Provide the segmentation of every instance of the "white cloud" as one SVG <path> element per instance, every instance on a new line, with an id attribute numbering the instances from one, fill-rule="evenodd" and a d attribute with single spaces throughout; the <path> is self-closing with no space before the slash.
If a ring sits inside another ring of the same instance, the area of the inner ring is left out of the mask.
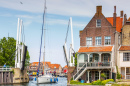
<path id="1" fill-rule="evenodd" d="M 0 14 L 0 16 L 9 17 L 13 16 L 12 15 L 8 13 L 9 14 Z"/>
<path id="2" fill-rule="evenodd" d="M 16 15 L 16 17 L 25 18 L 29 18 L 30 19 L 34 18 L 34 16 L 26 15 Z"/>
<path id="3" fill-rule="evenodd" d="M 17 15 L 15 16 L 23 19 L 27 19 L 24 21 L 24 25 L 29 25 L 33 22 L 43 23 L 42 22 L 42 18 L 41 20 L 42 16 L 40 15 L 35 16 L 29 15 Z M 56 18 L 58 19 L 55 18 L 52 18 L 51 16 L 48 18 L 46 18 L 46 23 L 50 25 L 60 24 L 61 25 L 68 25 L 68 21 L 70 20 L 60 19 Z M 88 24 L 86 22 L 82 22 L 72 21 L 73 25 L 73 27 L 78 27 L 82 28 L 86 26 L 84 25 Z M 51 18 L 50 19 L 50 17 L 51 17 Z"/>
<path id="4" fill-rule="evenodd" d="M 118 6 L 117 7 L 117 12 L 119 16 L 120 10 L 124 10 L 129 16 L 130 14 L 128 7 L 129 9 L 129 3 L 130 1 L 128 0 L 123 1 L 125 0 L 47 0 L 47 12 L 51 14 L 65 15 L 68 16 L 85 16 L 92 17 L 94 14 L 96 10 L 96 6 L 98 5 L 102 5 L 103 7 L 103 12 L 105 16 L 110 16 L 114 15 L 112 14 L 114 9 L 113 8 L 114 5 Z M 4 7 L 6 8 L 18 10 L 23 11 L 38 13 L 42 13 L 44 8 L 44 0 L 2 0 L 0 2 L 0 7 Z M 20 1 L 22 1 L 23 4 L 20 4 Z"/>

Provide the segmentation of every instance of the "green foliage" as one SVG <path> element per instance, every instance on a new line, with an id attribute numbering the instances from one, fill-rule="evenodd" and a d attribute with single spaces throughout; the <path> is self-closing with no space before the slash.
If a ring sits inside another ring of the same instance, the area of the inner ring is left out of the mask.
<path id="1" fill-rule="evenodd" d="M 112 79 L 106 79 L 108 80 L 103 80 L 101 83 L 101 85 L 104 85 L 111 81 L 114 82 L 114 80 Z"/>
<path id="2" fill-rule="evenodd" d="M 71 63 L 73 63 L 73 56 L 71 56 Z"/>
<path id="3" fill-rule="evenodd" d="M 78 55 L 76 51 L 75 56 L 75 68 L 77 65 L 77 55 Z"/>
<path id="4" fill-rule="evenodd" d="M 92 85 L 104 85 L 111 81 L 114 82 L 114 80 L 112 79 L 109 79 L 105 80 L 102 81 L 100 80 L 94 81 L 92 83 Z"/>
<path id="5" fill-rule="evenodd" d="M 14 66 L 15 62 L 14 59 L 15 55 L 16 54 L 12 55 L 15 51 L 16 45 L 16 40 L 14 38 L 10 37 L 7 38 L 3 37 L 4 38 L 0 40 L 0 65 L 3 66 L 6 62 L 6 65 Z M 11 56 L 12 56 L 12 57 L 11 58 Z"/>
<path id="6" fill-rule="evenodd" d="M 117 77 L 115 78 L 120 79 L 121 79 L 121 74 L 119 74 L 118 70 L 118 66 L 116 66 L 117 72 Z"/>
<path id="7" fill-rule="evenodd" d="M 73 78 L 70 79 L 73 80 Z"/>
<path id="8" fill-rule="evenodd" d="M 111 81 L 114 82 L 114 80 L 112 79 L 106 79 L 108 80 L 104 80 L 102 81 L 100 80 L 94 81 L 91 83 L 82 83 L 78 81 L 71 80 L 70 83 L 70 84 L 83 85 L 104 85 Z"/>
<path id="9" fill-rule="evenodd" d="M 30 56 L 28 51 L 27 50 L 25 62 L 25 67 L 30 65 L 30 61 L 29 63 L 30 59 Z"/>
<path id="10" fill-rule="evenodd" d="M 15 69 L 12 70 L 13 74 L 15 73 L 14 70 Z"/>
<path id="11" fill-rule="evenodd" d="M 103 81 L 98 80 L 97 81 L 93 81 L 92 84 L 93 85 L 101 85 L 101 82 Z"/>
<path id="12" fill-rule="evenodd" d="M 90 83 L 82 83 L 78 81 L 71 80 L 70 83 L 70 84 L 83 85 L 93 85 Z"/>
<path id="13" fill-rule="evenodd" d="M 121 79 L 121 74 L 117 73 L 117 79 Z"/>
<path id="14" fill-rule="evenodd" d="M 16 40 L 14 38 L 10 37 L 6 38 L 7 37 L 3 37 L 3 39 L 0 39 L 0 66 L 3 66 L 6 62 L 6 65 L 13 66 L 15 65 L 15 58 L 16 44 Z M 26 63 L 25 67 L 28 63 L 29 65 L 30 58 L 29 53 L 27 50 L 27 54 L 25 62 L 26 60 L 25 65 Z"/>
<path id="15" fill-rule="evenodd" d="M 106 74 L 105 73 L 101 73 L 101 76 L 104 80 L 106 78 Z"/>
<path id="16" fill-rule="evenodd" d="M 71 79 L 70 84 L 79 84 L 81 82 L 72 80 Z"/>

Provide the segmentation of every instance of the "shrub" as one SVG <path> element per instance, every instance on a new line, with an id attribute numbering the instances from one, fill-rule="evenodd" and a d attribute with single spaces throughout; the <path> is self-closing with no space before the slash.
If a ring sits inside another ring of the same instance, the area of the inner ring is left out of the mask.
<path id="1" fill-rule="evenodd" d="M 104 80 L 106 78 L 106 74 L 105 73 L 101 73 L 101 76 Z"/>
<path id="2" fill-rule="evenodd" d="M 121 79 L 121 73 L 120 75 L 117 71 L 117 79 Z"/>
<path id="3" fill-rule="evenodd" d="M 115 78 L 120 79 L 121 79 L 121 74 L 119 74 L 118 70 L 118 66 L 116 66 L 117 70 L 117 77 Z"/>
<path id="4" fill-rule="evenodd" d="M 101 85 L 101 82 L 103 81 L 98 80 L 97 81 L 93 81 L 92 84 L 93 85 Z"/>
<path id="5" fill-rule="evenodd" d="M 105 85 L 106 84 L 110 81 L 114 82 L 114 80 L 112 79 L 106 79 L 108 80 L 103 80 L 101 83 L 101 85 Z"/>
<path id="6" fill-rule="evenodd" d="M 71 80 L 70 83 L 71 84 L 79 84 L 80 82 L 76 80 L 75 82 L 75 80 Z"/>
<path id="7" fill-rule="evenodd" d="M 70 83 L 70 84 L 83 85 L 93 85 L 90 83 L 82 83 L 78 81 L 71 80 Z"/>

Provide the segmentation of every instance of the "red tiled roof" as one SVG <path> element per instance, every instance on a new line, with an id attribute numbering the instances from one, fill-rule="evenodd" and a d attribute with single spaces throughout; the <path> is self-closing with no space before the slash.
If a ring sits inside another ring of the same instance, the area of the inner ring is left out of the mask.
<path id="1" fill-rule="evenodd" d="M 30 64 L 31 67 L 31 65 L 35 66 L 36 65 L 37 66 L 39 62 L 34 62 Z"/>
<path id="2" fill-rule="evenodd" d="M 130 16 L 129 19 L 126 21 L 130 21 Z"/>
<path id="3" fill-rule="evenodd" d="M 60 64 L 51 64 L 50 68 L 59 68 L 60 66 Z"/>
<path id="4" fill-rule="evenodd" d="M 108 52 L 112 51 L 113 46 L 102 46 L 100 47 L 80 47 L 79 51 L 77 52 Z"/>
<path id="5" fill-rule="evenodd" d="M 130 51 L 130 46 L 121 46 L 119 50 L 120 51 Z"/>
<path id="6" fill-rule="evenodd" d="M 29 65 L 32 66 L 30 65 L 36 66 L 34 65 L 38 66 L 39 62 L 34 62 Z M 45 66 L 47 63 L 49 67 L 51 63 L 52 62 L 45 62 Z M 42 62 L 43 64 L 44 66 L 44 62 Z"/>
<path id="7" fill-rule="evenodd" d="M 116 18 L 116 31 L 121 32 L 122 25 L 123 19 L 124 18 L 117 17 Z M 113 17 L 106 17 L 106 18 L 111 24 L 113 27 Z"/>
<path id="8" fill-rule="evenodd" d="M 67 64 L 65 67 L 64 65 L 64 68 L 68 68 Z"/>

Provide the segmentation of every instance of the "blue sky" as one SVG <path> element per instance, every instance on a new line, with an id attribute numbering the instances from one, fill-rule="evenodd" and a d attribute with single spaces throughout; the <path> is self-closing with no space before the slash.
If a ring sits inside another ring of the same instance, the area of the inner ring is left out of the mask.
<path id="1" fill-rule="evenodd" d="M 61 64 L 61 66 L 65 66 L 66 64 L 64 58 L 63 51 L 62 47 L 65 41 L 66 34 L 69 17 L 72 17 L 73 28 L 74 38 L 74 45 L 75 51 L 78 51 L 80 44 L 79 35 L 79 31 L 84 29 L 84 28 L 96 12 L 96 6 L 98 5 L 102 5 L 102 10 L 103 14 L 107 17 L 109 17 L 113 16 L 114 6 L 115 4 L 117 7 L 117 16 L 119 16 L 121 10 L 124 10 L 124 13 L 127 13 L 127 17 L 129 17 L 130 13 L 128 7 L 129 9 L 129 0 L 124 0 L 126 1 L 120 0 L 47 0 L 47 13 L 45 21 L 46 33 L 46 61 L 51 61 L 49 62 Z M 16 40 L 17 28 L 17 22 L 18 18 L 22 19 L 24 24 L 25 34 L 25 41 L 29 51 L 30 55 L 30 62 L 38 61 L 39 57 L 40 40 L 42 23 L 42 18 L 44 7 L 44 0 L 0 0 L 0 39 L 4 37 L 8 37 L 8 32 L 10 37 L 14 37 Z M 71 42 L 70 30 L 69 29 L 68 43 L 67 41 L 68 49 Z M 24 4 L 20 4 L 21 1 Z"/>

